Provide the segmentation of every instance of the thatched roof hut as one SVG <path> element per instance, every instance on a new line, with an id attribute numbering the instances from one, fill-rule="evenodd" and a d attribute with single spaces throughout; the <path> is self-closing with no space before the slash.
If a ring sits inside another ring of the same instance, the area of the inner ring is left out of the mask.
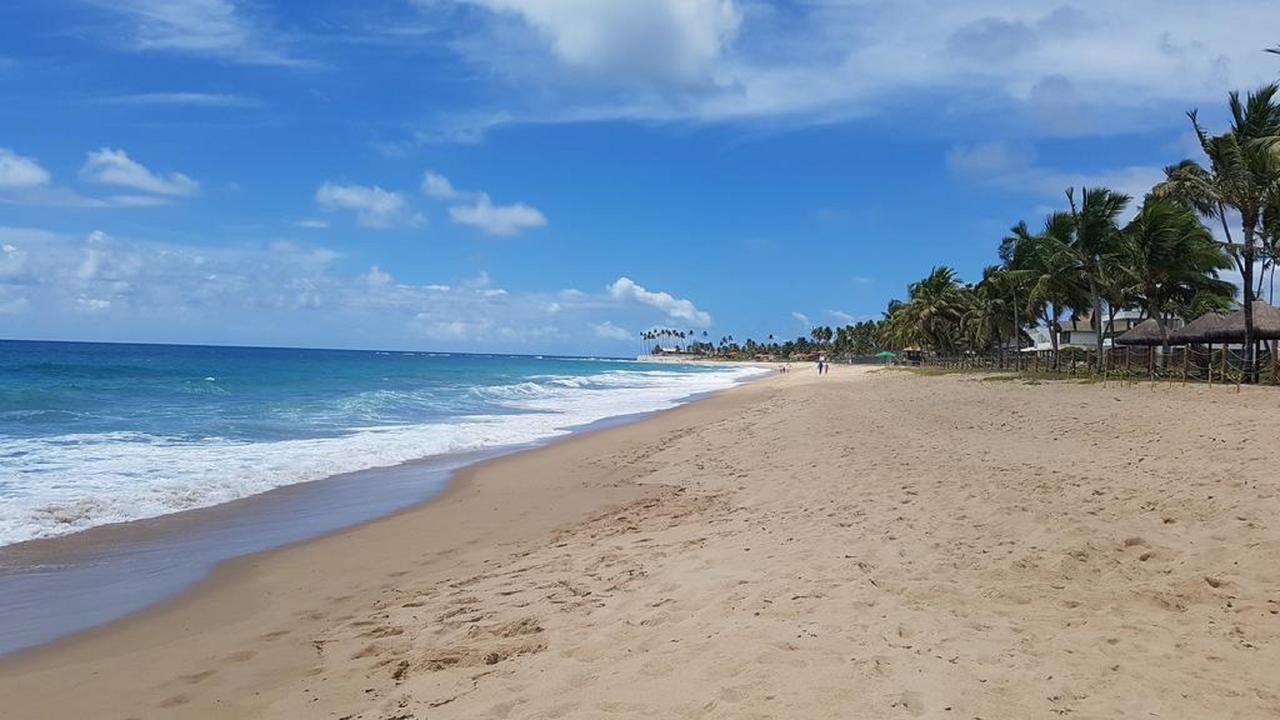
<path id="1" fill-rule="evenodd" d="M 1253 304 L 1253 339 L 1258 340 L 1280 339 L 1280 310 L 1260 300 L 1255 300 Z M 1226 317 L 1219 323 L 1208 330 L 1205 334 L 1206 341 L 1234 343 L 1242 343 L 1245 339 L 1245 321 L 1243 309 Z"/>
<path id="2" fill-rule="evenodd" d="M 1164 344 L 1164 336 L 1159 325 L 1155 319 L 1147 319 L 1114 339 L 1114 343 L 1119 345 L 1142 346 L 1156 346 Z"/>
<path id="3" fill-rule="evenodd" d="M 1210 333 L 1220 326 L 1227 316 L 1213 311 L 1191 321 L 1185 326 L 1171 332 L 1170 337 L 1170 343 L 1179 345 L 1188 344 L 1202 344 L 1216 342 L 1210 339 Z"/>

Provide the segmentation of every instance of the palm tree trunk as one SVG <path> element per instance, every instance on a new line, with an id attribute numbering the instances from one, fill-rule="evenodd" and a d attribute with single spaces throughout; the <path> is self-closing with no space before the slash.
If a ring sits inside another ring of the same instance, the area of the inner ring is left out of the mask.
<path id="1" fill-rule="evenodd" d="M 1253 382 L 1255 349 L 1253 343 L 1253 302 L 1254 298 L 1253 285 L 1253 236 L 1254 232 L 1248 218 L 1246 218 L 1243 233 L 1242 261 L 1240 265 L 1242 277 L 1245 327 L 1244 350 L 1244 362 L 1245 366 L 1242 370 L 1247 382 Z"/>
<path id="2" fill-rule="evenodd" d="M 1095 281 L 1091 278 L 1089 282 L 1092 306 L 1092 319 L 1095 329 L 1095 345 L 1097 361 L 1099 365 L 1099 371 L 1102 362 L 1104 338 L 1104 329 L 1102 320 L 1101 297 Z"/>

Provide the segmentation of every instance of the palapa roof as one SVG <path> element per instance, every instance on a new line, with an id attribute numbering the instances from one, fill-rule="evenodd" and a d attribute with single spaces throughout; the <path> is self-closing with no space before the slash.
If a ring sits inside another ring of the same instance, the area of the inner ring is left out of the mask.
<path id="1" fill-rule="evenodd" d="M 1254 300 L 1253 305 L 1253 339 L 1258 340 L 1280 339 L 1280 310 L 1260 300 Z M 1245 338 L 1245 321 L 1243 309 L 1222 319 L 1222 321 L 1205 332 L 1206 341 L 1219 342 L 1243 342 Z"/>
<path id="2" fill-rule="evenodd" d="M 1175 344 L 1202 344 L 1216 341 L 1210 339 L 1209 334 L 1222 324 L 1227 316 L 1216 312 L 1210 312 L 1192 321 L 1185 326 L 1173 331 L 1170 335 L 1170 343 Z"/>
<path id="3" fill-rule="evenodd" d="M 1164 334 L 1155 319 L 1147 319 L 1113 340 L 1116 345 L 1151 346 L 1162 345 L 1165 341 Z"/>

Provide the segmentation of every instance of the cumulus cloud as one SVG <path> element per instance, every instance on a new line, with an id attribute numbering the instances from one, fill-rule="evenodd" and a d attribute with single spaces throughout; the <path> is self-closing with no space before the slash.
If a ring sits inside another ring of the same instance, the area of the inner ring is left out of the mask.
<path id="1" fill-rule="evenodd" d="M 0 336 L 40 336 L 94 339 L 313 345 L 321 342 L 356 347 L 419 347 L 427 349 L 489 349 L 497 351 L 567 352 L 615 346 L 619 320 L 628 309 L 605 294 L 562 293 L 555 289 L 514 291 L 498 287 L 486 272 L 445 282 L 410 281 L 398 276 L 394 268 L 374 265 L 354 274 L 335 261 L 337 254 L 326 248 L 281 240 L 257 246 L 197 247 L 100 234 L 71 235 L 26 228 L 0 227 Z"/>
<path id="2" fill-rule="evenodd" d="M 462 196 L 462 193 L 456 190 L 448 178 L 440 174 L 431 171 L 427 171 L 424 176 L 422 187 L 423 193 L 430 197 L 449 200 L 456 199 Z"/>
<path id="3" fill-rule="evenodd" d="M 101 197 L 88 196 L 70 188 L 53 185 L 51 173 L 33 158 L 23 156 L 5 148 L 0 148 L 0 203 L 36 207 L 111 208 L 145 207 L 168 204 L 169 198 L 152 195 L 124 194 Z"/>
<path id="4" fill-rule="evenodd" d="M 30 188 L 47 185 L 51 178 L 50 173 L 41 166 L 35 159 L 20 155 L 7 148 L 0 148 L 0 189 Z"/>
<path id="5" fill-rule="evenodd" d="M 562 68 L 607 82 L 649 85 L 656 83 L 699 84 L 711 82 L 715 64 L 736 34 L 742 18 L 733 0 L 634 0 L 627 2 L 598 2 L 594 0 L 468 0 L 498 13 L 517 17 L 537 34 Z"/>
<path id="6" fill-rule="evenodd" d="M 432 171 L 426 171 L 422 185 L 422 192 L 429 197 L 456 202 L 448 210 L 453 223 L 477 227 L 486 234 L 505 236 L 516 235 L 527 229 L 545 226 L 548 220 L 538 209 L 522 202 L 505 205 L 494 204 L 487 193 L 458 190 L 446 176 Z"/>
<path id="7" fill-rule="evenodd" d="M 710 327 L 712 320 L 708 313 L 697 308 L 691 300 L 679 299 L 665 292 L 653 292 L 639 285 L 629 278 L 624 276 L 614 281 L 608 288 L 609 296 L 616 300 L 634 302 L 657 308 L 671 318 L 683 320 L 696 327 L 701 328 Z"/>
<path id="8" fill-rule="evenodd" d="M 399 193 L 382 189 L 378 186 L 342 185 L 326 182 L 316 190 L 315 199 L 320 208 L 325 211 L 350 210 L 356 213 L 357 222 L 364 227 L 375 228 L 388 228 L 419 220 L 418 216 L 410 217 L 408 207 L 404 197 Z"/>
<path id="9" fill-rule="evenodd" d="M 475 37 L 463 37 L 452 44 L 469 62 L 485 67 L 503 87 L 505 111 L 478 123 L 469 108 L 469 133 L 486 124 L 624 119 L 713 122 L 798 118 L 816 123 L 900 110 L 902 100 L 914 97 L 946 112 L 927 115 L 952 126 L 960 116 L 979 116 L 1036 134 L 1107 133 L 1150 129 L 1158 107 L 1161 122 L 1177 125 L 1186 106 L 1221 101 L 1224 88 L 1254 86 L 1274 79 L 1276 63 L 1259 50 L 1275 44 L 1274 27 L 1257 19 L 1272 16 L 1268 0 L 1246 0 L 1214 6 L 1214 23 L 1205 23 L 1201 6 L 1152 0 L 1072 6 L 1059 0 L 985 0 L 940 4 L 931 0 L 900 0 L 887 9 L 861 2 L 766 3 L 747 0 L 633 0 L 625 3 L 582 0 L 464 0 L 487 9 Z M 451 4 L 418 0 L 417 5 L 428 15 L 451 12 Z M 424 136 L 445 135 L 457 119 L 443 118 L 439 128 L 424 128 Z"/>
<path id="10" fill-rule="evenodd" d="M 606 321 L 602 323 L 591 323 L 589 325 L 596 337 L 603 339 L 623 342 L 635 340 L 635 336 L 629 331 L 624 328 L 615 325 L 610 321 Z"/>
<path id="11" fill-rule="evenodd" d="M 199 183 L 186 175 L 176 172 L 159 176 L 132 159 L 121 149 L 105 148 L 89 152 L 85 163 L 80 170 L 80 178 L 86 182 L 123 187 L 164 196 L 188 196 L 196 194 L 200 187 Z"/>
<path id="12" fill-rule="evenodd" d="M 487 194 L 483 194 L 471 204 L 450 207 L 449 214 L 453 222 L 477 227 L 487 234 L 505 236 L 515 235 L 526 229 L 544 226 L 548 223 L 546 218 L 539 210 L 526 204 L 518 202 L 510 205 L 494 205 Z"/>

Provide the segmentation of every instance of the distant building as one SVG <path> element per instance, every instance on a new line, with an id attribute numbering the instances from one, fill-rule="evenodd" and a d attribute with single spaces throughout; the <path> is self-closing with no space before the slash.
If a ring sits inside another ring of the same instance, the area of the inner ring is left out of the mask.
<path id="1" fill-rule="evenodd" d="M 1058 347 L 1094 348 L 1096 341 L 1096 327 L 1092 321 L 1091 315 L 1086 314 L 1078 318 L 1060 323 L 1058 338 Z M 1110 347 L 1112 339 L 1123 334 L 1147 318 L 1141 311 L 1125 309 L 1118 312 L 1110 325 L 1104 329 L 1104 347 Z M 1182 327 L 1185 323 L 1181 318 L 1173 317 L 1167 321 L 1170 330 Z M 1104 315 L 1103 322 L 1107 320 Z"/>

